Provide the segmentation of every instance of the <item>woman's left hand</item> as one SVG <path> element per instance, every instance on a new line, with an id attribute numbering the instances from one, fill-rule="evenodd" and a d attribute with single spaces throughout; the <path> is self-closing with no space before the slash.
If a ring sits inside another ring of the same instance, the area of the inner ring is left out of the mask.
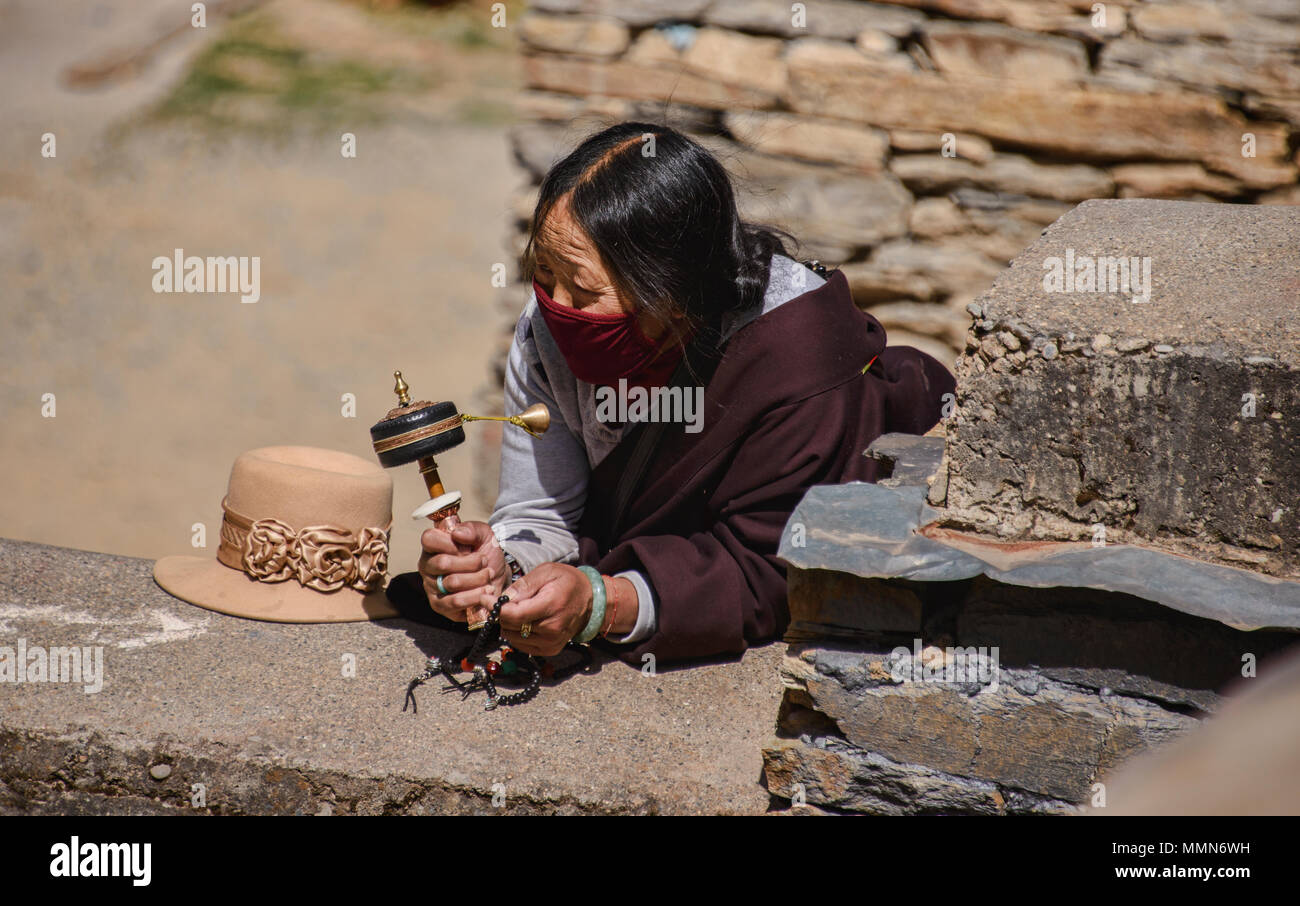
<path id="1" fill-rule="evenodd" d="M 593 596 L 591 584 L 583 572 L 574 567 L 556 563 L 543 563 L 511 584 L 505 593 L 510 599 L 502 608 L 500 615 L 501 636 L 514 648 L 525 653 L 543 656 L 557 655 L 573 637 L 582 631 L 590 618 Z M 520 631 L 525 623 L 532 623 L 528 637 L 523 639 Z"/>

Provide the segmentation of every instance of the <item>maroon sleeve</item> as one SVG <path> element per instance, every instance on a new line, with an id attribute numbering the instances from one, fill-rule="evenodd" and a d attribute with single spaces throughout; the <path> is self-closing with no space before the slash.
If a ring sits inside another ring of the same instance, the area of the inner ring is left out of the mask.
<path id="1" fill-rule="evenodd" d="M 887 347 L 881 354 L 879 366 L 885 388 L 885 418 L 882 433 L 924 434 L 940 420 L 945 403 L 944 396 L 955 394 L 956 385 L 954 376 L 943 364 L 928 354 L 909 346 Z"/>
<path id="2" fill-rule="evenodd" d="M 735 449 L 730 461 L 711 464 L 700 489 L 713 522 L 709 530 L 687 535 L 642 535 L 617 544 L 595 565 L 606 575 L 629 569 L 641 570 L 655 593 L 658 625 L 654 636 L 618 651 L 623 660 L 639 666 L 644 653 L 654 654 L 656 662 L 739 655 L 751 644 L 780 638 L 789 622 L 785 565 L 776 554 L 789 515 L 811 486 L 853 480 L 875 481 L 877 464 L 863 454 L 873 440 L 887 432 L 924 433 L 939 420 L 944 394 L 955 390 L 954 378 L 940 362 L 908 346 L 882 353 L 880 369 L 804 400 L 769 411 Z"/>
<path id="3" fill-rule="evenodd" d="M 832 391 L 770 412 L 737 449 L 730 463 L 715 465 L 716 487 L 704 486 L 714 523 L 710 530 L 686 536 L 664 535 L 634 537 L 614 547 L 597 565 L 603 574 L 629 569 L 640 569 L 655 592 L 658 625 L 655 635 L 619 652 L 627 662 L 640 665 L 642 655 L 649 652 L 660 662 L 690 658 L 740 655 L 751 643 L 779 638 L 788 623 L 785 566 L 776 556 L 781 534 L 792 510 L 812 484 L 838 483 L 850 456 L 861 457 L 863 445 L 844 442 L 853 431 L 844 393 Z"/>

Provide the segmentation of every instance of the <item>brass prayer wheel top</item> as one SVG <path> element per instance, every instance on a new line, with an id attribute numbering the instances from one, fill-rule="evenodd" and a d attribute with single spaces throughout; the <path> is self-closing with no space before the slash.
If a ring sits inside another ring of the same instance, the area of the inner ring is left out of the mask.
<path id="1" fill-rule="evenodd" d="M 431 407 L 435 405 L 432 401 L 422 400 L 412 403 L 409 396 L 409 386 L 402 377 L 401 371 L 394 371 L 395 384 L 394 391 L 398 398 L 398 406 L 388 412 L 384 419 L 385 421 L 397 418 L 425 408 Z"/>
<path id="2" fill-rule="evenodd" d="M 410 401 L 409 388 L 400 371 L 394 371 L 394 391 L 400 404 L 370 429 L 374 449 L 382 466 L 391 467 L 442 453 L 465 442 L 463 424 L 470 421 L 483 420 L 508 421 L 537 438 L 550 427 L 549 411 L 544 404 L 537 404 L 516 416 L 480 416 L 461 414 L 452 402 Z"/>

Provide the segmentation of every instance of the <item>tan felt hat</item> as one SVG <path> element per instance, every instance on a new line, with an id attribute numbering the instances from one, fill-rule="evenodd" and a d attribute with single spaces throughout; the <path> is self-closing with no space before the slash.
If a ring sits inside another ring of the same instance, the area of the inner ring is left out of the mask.
<path id="1" fill-rule="evenodd" d="M 157 561 L 152 572 L 157 583 L 174 596 L 207 609 L 236 616 L 276 622 L 315 623 L 383 619 L 399 615 L 384 594 L 392 500 L 392 480 L 380 465 L 343 452 L 300 446 L 273 446 L 246 451 L 236 459 L 230 474 L 216 559 L 174 555 Z"/>

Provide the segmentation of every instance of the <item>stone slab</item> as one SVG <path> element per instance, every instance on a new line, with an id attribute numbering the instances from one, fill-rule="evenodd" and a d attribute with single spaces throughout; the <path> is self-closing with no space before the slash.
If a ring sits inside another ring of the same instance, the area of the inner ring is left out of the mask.
<path id="1" fill-rule="evenodd" d="M 1076 543 L 999 543 L 974 534 L 944 529 L 936 525 L 940 512 L 925 502 L 926 488 L 918 486 L 889 487 L 857 482 L 811 488 L 793 512 L 782 538 L 778 554 L 797 570 L 832 570 L 867 578 L 905 579 L 920 582 L 949 582 L 983 575 L 1003 583 L 1035 588 L 1078 587 L 1128 594 L 1241 630 L 1267 628 L 1300 629 L 1300 584 L 1136 545 Z"/>
<path id="2" fill-rule="evenodd" d="M 1095 86 L 1083 88 L 981 79 L 954 81 L 932 72 L 911 72 L 874 64 L 865 54 L 855 65 L 811 38 L 794 40 L 787 54 L 790 90 L 786 100 L 794 110 L 824 117 L 838 117 L 883 128 L 977 134 L 998 143 L 1083 159 L 1124 161 L 1155 158 L 1174 161 L 1198 161 L 1261 189 L 1295 182 L 1296 169 L 1288 160 L 1288 129 L 1282 124 L 1246 120 L 1217 98 L 1189 91 L 1143 94 Z M 1248 131 L 1255 136 L 1256 157 L 1242 157 L 1242 135 Z"/>
<path id="3" fill-rule="evenodd" d="M 1194 617 L 1131 596 L 1082 588 L 1031 589 L 980 578 L 964 584 L 951 607 L 931 609 L 920 637 L 928 638 L 951 637 L 961 647 L 997 646 L 1001 668 L 1012 672 L 1011 682 L 1029 694 L 1039 681 L 1052 680 L 1105 695 L 1118 694 L 1146 700 L 1188 714 L 1217 712 L 1225 693 L 1242 675 L 1244 663 L 1265 663 L 1281 650 L 1297 647 L 1300 637 L 1295 631 L 1239 631 L 1212 620 Z M 1018 668 L 1034 678 L 1026 685 L 1013 678 Z"/>
<path id="4" fill-rule="evenodd" d="M 840 571 L 816 569 L 792 569 L 788 576 L 788 601 L 790 621 L 785 634 L 786 641 L 802 641 L 816 639 L 833 639 L 849 642 L 864 638 L 875 638 L 882 632 L 920 632 L 925 604 L 922 595 L 900 582 L 877 579 L 866 579 Z"/>
<path id="5" fill-rule="evenodd" d="M 1300 210 L 1289 206 L 1228 205 L 1148 200 L 1087 201 L 1061 218 L 1011 264 L 973 308 L 977 319 L 957 368 L 959 406 L 949 429 L 950 466 L 944 522 L 1010 542 L 1084 539 L 1104 525 L 1108 542 L 1147 544 L 1280 578 L 1300 578 L 1300 420 Z M 1149 292 L 1054 291 L 1044 284 L 1055 262 L 1080 270 L 1083 257 L 1149 262 Z"/>
<path id="6" fill-rule="evenodd" d="M 1071 804 L 1007 791 L 992 782 L 956 776 L 920 765 L 897 763 L 877 753 L 858 749 L 833 737 L 804 741 L 778 739 L 764 750 L 766 779 L 773 794 L 792 799 L 798 789 L 807 803 L 834 813 L 855 812 L 877 815 L 1014 814 L 1071 814 L 1080 810 Z"/>
<path id="7" fill-rule="evenodd" d="M 550 13 L 575 13 L 613 16 L 632 27 L 652 25 L 661 21 L 691 20 L 699 16 L 710 4 L 710 0 L 530 0 L 530 8 Z"/>
<path id="8" fill-rule="evenodd" d="M 1001 275 L 983 300 L 985 317 L 1021 321 L 1043 334 L 1062 334 L 1072 330 L 1086 340 L 1103 331 L 1118 343 L 1123 338 L 1145 338 L 1153 344 L 1217 346 L 1244 356 L 1271 357 L 1290 367 L 1300 367 L 1300 211 L 1282 206 L 1236 205 L 1149 199 L 1087 200 L 1062 216 Z M 1063 254 L 1070 247 L 1080 256 L 1149 256 L 1152 260 L 1152 301 L 1135 305 L 1124 294 L 1048 293 L 1043 288 L 1045 257 Z"/>
<path id="9" fill-rule="evenodd" d="M 996 805 L 995 789 L 1005 797 L 1013 790 L 1060 804 L 1082 802 L 1097 774 L 1137 753 L 1178 736 L 1197 725 L 1198 719 L 1132 696 L 1102 696 L 1023 671 L 990 670 L 997 683 L 974 684 L 894 678 L 895 661 L 890 646 L 838 648 L 822 644 L 793 645 L 781 668 L 787 688 L 780 729 L 806 745 L 880 756 L 897 765 L 919 766 L 942 775 L 955 790 L 975 794 L 989 806 Z M 819 783 L 828 796 L 808 795 L 815 806 L 863 808 L 826 788 L 847 784 Z M 862 785 L 867 791 L 896 784 L 898 778 L 866 777 Z M 772 780 L 774 759 L 770 748 L 767 761 L 772 792 L 789 797 L 788 786 Z M 919 794 L 905 807 L 922 811 L 933 807 Z M 822 775 L 843 776 L 845 769 L 832 767 Z M 954 807 L 969 811 L 974 803 L 966 802 Z"/>
<path id="10" fill-rule="evenodd" d="M 714 109 L 763 109 L 775 106 L 775 95 L 748 86 L 728 84 L 714 78 L 661 66 L 647 65 L 620 59 L 613 62 L 603 62 L 543 53 L 523 55 L 522 62 L 525 83 L 531 88 L 577 95 L 600 95 L 661 103 L 684 103 Z"/>
<path id="11" fill-rule="evenodd" d="M 887 473 L 876 482 L 890 488 L 908 485 L 922 486 L 928 484 L 929 479 L 938 472 L 942 465 L 946 443 L 943 437 L 893 433 L 880 436 L 869 445 L 864 455 L 882 463 Z"/>
<path id="12" fill-rule="evenodd" d="M 208 813 L 762 813 L 770 798 L 760 784 L 761 748 L 769 739 L 782 688 L 776 670 L 784 645 L 753 648 L 741 661 L 645 674 L 618 661 L 599 661 L 591 673 L 544 685 L 537 699 L 522 706 L 485 713 L 479 701 L 438 694 L 434 683 L 418 689 L 419 714 L 401 712 L 405 683 L 422 669 L 426 653 L 452 654 L 464 644 L 462 637 L 399 619 L 373 623 L 306 625 L 265 623 L 213 614 L 170 597 L 151 580 L 152 562 L 0 539 L 0 644 L 103 646 L 104 688 L 89 695 L 73 683 L 0 683 L 0 813 L 138 813 L 190 811 L 192 784 L 205 783 Z M 355 656 L 356 677 L 343 677 L 343 656 Z M 173 768 L 162 780 L 149 773 L 159 763 Z M 505 793 L 504 809 L 491 805 L 496 791 Z"/>
<path id="13" fill-rule="evenodd" d="M 894 6 L 856 0 L 810 0 L 802 5 L 804 14 L 796 21 L 791 4 L 785 0 L 713 0 L 703 17 L 706 23 L 748 31 L 777 34 L 789 37 L 813 35 L 834 39 L 850 38 L 868 29 L 878 31 L 896 38 L 908 37 L 925 19 L 923 13 Z"/>

